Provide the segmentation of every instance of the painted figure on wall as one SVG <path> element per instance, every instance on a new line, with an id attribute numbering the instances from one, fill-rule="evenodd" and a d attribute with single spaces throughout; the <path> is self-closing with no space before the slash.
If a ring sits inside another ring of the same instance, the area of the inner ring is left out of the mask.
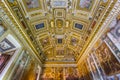
<path id="1" fill-rule="evenodd" d="M 50 67 L 46 67 L 45 69 L 44 67 L 43 73 L 41 75 L 41 79 L 39 80 L 54 80 L 55 77 L 54 72 L 54 68 Z"/>
<path id="2" fill-rule="evenodd" d="M 103 42 L 100 47 L 96 50 L 96 55 L 97 53 L 98 58 L 100 61 L 100 63 L 102 67 L 106 74 L 107 75 L 109 75 L 118 71 L 120 71 L 120 65 L 118 61 L 113 54 L 106 44 L 106 43 Z"/>
<path id="3" fill-rule="evenodd" d="M 91 72 L 91 74 L 93 74 L 92 78 L 96 80 L 100 79 L 100 76 L 97 68 L 93 59 L 92 55 L 90 55 L 88 59 L 90 64 Z M 93 78 L 93 76 L 94 76 L 94 77 Z"/>
<path id="4" fill-rule="evenodd" d="M 0 73 L 3 71 L 11 56 L 7 54 L 4 54 L 0 55 Z"/>
<path id="5" fill-rule="evenodd" d="M 8 52 L 7 52 L 3 54 L 0 55 L 0 75 L 1 73 L 4 69 L 6 65 L 7 65 L 13 55 L 14 55 L 15 51 L 15 50 Z"/>
<path id="6" fill-rule="evenodd" d="M 56 79 L 59 80 L 63 80 L 63 71 L 60 71 L 56 73 Z"/>
<path id="7" fill-rule="evenodd" d="M 43 69 L 43 73 L 41 75 L 41 79 L 39 80 L 79 80 L 78 71 L 76 67 L 47 67 Z"/>
<path id="8" fill-rule="evenodd" d="M 25 65 L 26 61 L 27 63 L 28 55 L 25 53 L 24 53 L 20 60 L 18 62 L 17 68 L 16 66 L 14 73 L 13 74 L 12 80 L 19 80 L 17 79 L 21 76 L 20 75 L 24 69 Z"/>
<path id="9" fill-rule="evenodd" d="M 66 80 L 79 80 L 78 72 L 77 68 L 72 68 L 71 66 L 70 68 L 66 68 L 65 70 L 65 74 L 66 76 L 65 75 Z"/>

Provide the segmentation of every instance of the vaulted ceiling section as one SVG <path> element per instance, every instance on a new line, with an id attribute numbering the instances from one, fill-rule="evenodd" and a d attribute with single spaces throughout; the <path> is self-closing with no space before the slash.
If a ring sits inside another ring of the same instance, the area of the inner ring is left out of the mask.
<path id="1" fill-rule="evenodd" d="M 113 2 L 112 0 L 13 0 L 8 0 L 7 2 L 16 15 L 16 16 L 21 23 L 24 29 L 34 44 L 38 52 L 46 62 L 73 62 L 73 63 L 77 61 L 83 53 L 83 48 L 84 50 L 89 39 L 99 26 L 98 26 L 100 23 L 102 19 Z"/>

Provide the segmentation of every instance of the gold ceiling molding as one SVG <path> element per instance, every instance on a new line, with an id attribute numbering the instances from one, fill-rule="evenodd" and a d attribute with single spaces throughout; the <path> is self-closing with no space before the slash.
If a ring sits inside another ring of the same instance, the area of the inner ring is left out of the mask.
<path id="1" fill-rule="evenodd" d="M 78 34 L 83 34 L 87 29 L 89 27 L 87 22 L 85 22 L 78 20 L 73 20 L 72 23 L 71 27 L 73 31 L 74 30 L 76 32 L 80 33 Z M 83 27 L 80 29 L 75 27 L 75 25 L 76 25 L 79 24 Z"/>
<path id="2" fill-rule="evenodd" d="M 109 1 L 105 3 L 100 0 L 89 0 L 93 2 L 91 3 L 90 1 L 86 6 L 85 4 L 86 0 L 75 0 L 77 1 L 69 0 L 62 0 L 63 2 L 73 2 L 68 5 L 68 4 L 58 4 L 57 2 L 61 1 L 59 0 L 51 0 L 47 2 L 48 1 L 39 1 L 44 4 L 42 4 L 40 10 L 36 9 L 40 6 L 39 3 L 29 3 L 29 1 L 28 0 L 22 1 L 24 0 L 18 0 L 18 3 L 16 4 L 20 5 L 15 7 L 21 8 L 20 9 L 20 13 L 25 14 L 21 17 L 24 17 L 24 20 L 22 21 L 26 21 L 28 25 L 29 24 L 27 28 L 33 35 L 33 39 L 36 44 L 33 43 L 33 44 L 29 42 L 29 44 L 34 45 L 38 45 L 38 48 L 42 50 L 44 56 L 43 57 L 44 60 L 46 60 L 46 63 L 54 64 L 55 63 L 73 63 L 77 60 L 78 62 L 79 60 L 87 48 L 90 43 L 92 39 L 96 34 L 100 28 L 106 18 L 107 17 L 109 8 L 113 8 L 111 6 L 115 4 L 115 3 L 110 0 L 107 0 Z M 19 28 L 22 34 L 24 33 L 23 37 L 24 36 L 27 37 L 31 36 L 29 35 L 30 34 L 26 35 L 20 26 L 19 20 L 16 19 L 18 18 L 13 16 L 15 15 L 11 14 L 16 21 L 19 26 L 18 28 Z M 37 2 L 39 0 L 33 0 L 33 2 Z M 27 8 L 31 8 L 29 10 L 28 12 Z M 53 1 L 57 1 L 56 3 Z M 13 13 L 12 10 L 10 11 Z M 70 50 L 71 52 L 67 51 Z M 78 6 L 78 8 L 75 7 Z M 30 38 L 25 38 L 28 39 Z"/>
<path id="3" fill-rule="evenodd" d="M 56 8 L 58 9 L 53 9 L 54 13 L 52 14 L 57 18 L 61 18 L 66 16 L 66 10 L 63 8 L 64 9 L 60 8 Z"/>
<path id="4" fill-rule="evenodd" d="M 49 30 L 48 22 L 47 19 L 40 19 L 36 21 L 29 23 L 32 25 L 29 27 L 33 33 L 34 37 L 35 36 L 37 35 L 38 37 L 40 33 L 45 32 Z"/>
<path id="5" fill-rule="evenodd" d="M 53 34 L 57 35 L 55 34 L 64 35 L 64 33 L 67 33 L 67 30 L 64 28 L 66 28 L 65 25 L 66 16 L 64 15 L 66 15 L 65 11 L 66 13 L 65 9 L 53 9 L 53 13 L 49 13 L 54 15 L 50 17 L 54 17 L 50 19 L 52 19 L 52 24 L 51 22 L 52 29 L 49 28 L 49 33 L 50 35 L 52 34 L 55 35 Z M 87 21 L 83 20 L 85 21 L 81 22 L 82 23 L 75 21 L 77 22 L 73 25 L 70 25 L 70 27 L 73 26 L 73 27 L 77 26 L 81 26 L 81 28 L 74 28 L 77 30 L 72 29 L 74 30 L 74 33 L 76 33 L 78 29 L 78 32 L 83 31 L 85 33 L 86 33 L 87 27 L 88 26 L 84 24 L 88 24 Z M 74 42 L 78 42 L 76 44 L 79 44 L 80 39 L 76 37 L 75 39 L 73 38 L 72 40 L 72 38 L 67 42 L 65 39 L 66 38 L 62 38 L 62 43 L 65 43 L 63 42 L 65 41 L 68 45 L 67 46 L 69 47 L 70 44 L 68 42 L 70 42 L 71 40 L 71 44 L 73 44 L 72 46 L 76 43 Z M 65 48 L 66 44 L 62 46 L 61 46 L 62 44 L 60 46 L 59 44 L 55 44 L 55 47 L 57 48 L 53 48 L 56 50 L 54 52 L 56 53 L 54 54 L 61 53 L 61 54 L 65 52 L 62 52 L 66 50 L 60 50 L 57 51 L 56 49 L 61 47 L 64 47 L 64 48 L 65 49 L 68 47 Z M 32 33 L 35 34 L 37 36 L 38 36 L 43 33 L 44 33 L 43 28 L 39 29 L 42 31 L 37 31 L 40 33 L 36 34 L 36 32 Z M 77 49 L 81 48 L 82 49 L 81 47 L 84 47 L 82 45 L 84 44 L 78 46 L 78 45 L 76 47 L 71 47 L 71 48 L 76 50 L 77 51 Z M 53 38 L 52 38 L 53 42 L 52 40 L 51 43 L 55 43 L 55 39 Z M 38 43 L 42 45 L 39 46 L 43 46 L 43 44 L 41 43 L 42 41 L 40 43 L 38 39 Z M 65 36 L 69 39 L 68 32 L 67 36 L 66 34 Z M 48 48 L 44 49 L 43 47 L 40 47 L 44 50 L 43 51 L 45 50 L 46 51 L 47 49 Z M 44 29 L 44 31 L 45 29 L 47 33 L 48 31 L 44 28 Z M 34 31 L 32 28 L 31 31 Z M 49 17 L 47 20 L 49 21 Z M 79 35 L 79 33 L 76 34 Z M 79 52 L 80 51 L 77 52 L 78 54 Z M 82 37 L 85 35 L 81 36 Z M 51 38 L 52 36 L 49 37 Z M 63 56 L 65 55 L 60 55 Z M 36 20 L 35 22 L 37 22 Z M 38 27 L 40 27 L 39 25 Z M 86 31 L 85 29 L 86 27 Z M 81 43 L 83 43 L 82 41 Z M 87 23 L 84 23 L 85 22 Z M 36 23 L 35 24 L 36 26 Z"/>

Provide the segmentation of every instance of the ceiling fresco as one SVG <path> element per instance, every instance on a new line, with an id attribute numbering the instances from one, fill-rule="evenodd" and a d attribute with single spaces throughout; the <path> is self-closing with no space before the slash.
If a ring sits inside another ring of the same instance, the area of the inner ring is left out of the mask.
<path id="1" fill-rule="evenodd" d="M 8 0 L 8 2 L 11 7 L 15 12 L 15 13 L 26 31 L 30 38 L 33 42 L 37 48 L 39 50 L 43 52 L 39 55 L 44 55 L 44 59 L 49 62 L 65 62 L 63 61 L 72 62 L 70 61 L 75 62 L 81 54 L 81 50 L 82 50 L 85 44 L 90 36 L 91 33 L 94 32 L 94 29 L 97 24 L 107 8 L 111 0 L 104 1 L 102 0 L 16 0 L 12 2 Z"/>
<path id="2" fill-rule="evenodd" d="M 15 47 L 6 37 L 4 40 L 3 39 L 1 43 L 0 41 L 0 52 L 2 52 L 15 48 Z"/>

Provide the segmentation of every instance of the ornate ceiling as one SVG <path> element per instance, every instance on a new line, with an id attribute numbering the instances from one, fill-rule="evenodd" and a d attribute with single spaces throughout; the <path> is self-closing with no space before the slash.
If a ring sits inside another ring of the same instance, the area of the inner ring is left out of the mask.
<path id="1" fill-rule="evenodd" d="M 33 43 L 35 44 L 36 48 L 40 54 L 41 55 L 42 55 L 46 62 L 75 62 L 80 58 L 78 57 L 84 53 L 80 52 L 86 47 L 85 45 L 89 38 L 96 29 L 101 19 L 105 14 L 106 11 L 110 5 L 112 1 L 113 0 L 8 0 L 9 5 L 16 15 L 16 16 L 21 23 L 23 27 Z"/>

